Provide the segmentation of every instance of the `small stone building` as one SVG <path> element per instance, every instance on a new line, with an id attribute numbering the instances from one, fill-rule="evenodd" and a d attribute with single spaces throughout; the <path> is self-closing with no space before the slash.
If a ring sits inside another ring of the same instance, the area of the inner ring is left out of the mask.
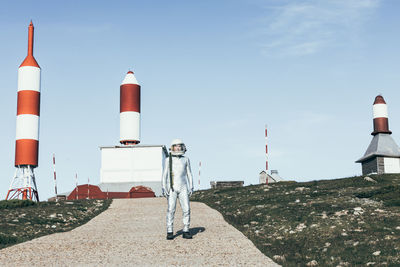
<path id="1" fill-rule="evenodd" d="M 389 134 L 385 134 L 381 133 L 374 136 L 368 148 L 363 157 L 355 162 L 362 164 L 362 174 L 365 175 L 373 173 L 379 174 L 390 173 L 400 173 L 400 149 L 393 139 Z"/>
<path id="2" fill-rule="evenodd" d="M 242 187 L 244 185 L 244 181 L 211 181 L 210 184 L 212 189 L 221 188 L 238 187 Z"/>
<path id="3" fill-rule="evenodd" d="M 389 129 L 389 123 L 387 105 L 384 99 L 381 95 L 377 95 L 373 104 L 373 122 L 374 130 L 371 134 L 373 138 L 363 157 L 356 161 L 356 163 L 362 163 L 362 174 L 365 175 L 374 173 L 378 174 L 391 173 L 400 173 L 400 149 L 391 136 L 392 133 Z"/>

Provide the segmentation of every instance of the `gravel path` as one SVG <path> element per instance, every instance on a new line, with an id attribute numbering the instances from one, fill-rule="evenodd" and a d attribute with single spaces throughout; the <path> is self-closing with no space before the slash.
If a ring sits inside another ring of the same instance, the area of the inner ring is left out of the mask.
<path id="1" fill-rule="evenodd" d="M 173 241 L 164 239 L 166 235 L 165 218 L 167 205 L 165 198 L 147 198 L 143 199 L 115 199 L 108 209 L 84 225 L 69 232 L 52 234 L 0 250 L 0 266 L 279 266 L 270 259 L 264 255 L 240 232 L 224 221 L 221 214 L 202 203 L 191 202 L 191 231 L 194 235 L 192 240 L 183 239 L 181 234 L 177 235 Z M 175 220 L 175 232 L 182 229 L 181 210 L 178 204 Z"/>

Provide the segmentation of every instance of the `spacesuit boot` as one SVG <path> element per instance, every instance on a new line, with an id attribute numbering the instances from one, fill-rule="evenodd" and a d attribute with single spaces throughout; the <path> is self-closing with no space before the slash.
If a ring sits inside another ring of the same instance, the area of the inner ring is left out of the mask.
<path id="1" fill-rule="evenodd" d="M 192 239 L 192 236 L 190 232 L 188 230 L 187 232 L 183 232 L 183 238 L 188 239 Z"/>
<path id="2" fill-rule="evenodd" d="M 168 240 L 172 240 L 174 237 L 173 232 L 167 232 L 167 236 L 166 239 Z"/>

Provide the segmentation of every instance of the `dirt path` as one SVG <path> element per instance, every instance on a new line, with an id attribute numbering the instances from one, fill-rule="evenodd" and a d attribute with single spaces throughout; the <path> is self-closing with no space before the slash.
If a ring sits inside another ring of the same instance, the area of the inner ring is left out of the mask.
<path id="1" fill-rule="evenodd" d="M 183 239 L 182 235 L 178 235 L 171 241 L 165 239 L 166 231 L 165 226 L 166 198 L 152 198 L 150 199 L 124 199 L 114 200 L 110 208 L 84 225 L 69 232 L 53 234 L 7 248 L 0 251 L 0 266 L 277 266 L 274 262 L 264 255 L 240 232 L 224 221 L 220 213 L 201 203 L 191 202 L 191 208 L 192 218 L 191 231 L 194 235 L 192 240 Z M 182 230 L 181 211 L 178 203 L 175 221 L 175 231 Z"/>

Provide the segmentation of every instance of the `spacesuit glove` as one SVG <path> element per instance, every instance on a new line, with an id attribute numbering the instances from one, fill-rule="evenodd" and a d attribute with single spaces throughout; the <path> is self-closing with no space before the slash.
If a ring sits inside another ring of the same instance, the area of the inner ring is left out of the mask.
<path id="1" fill-rule="evenodd" d="M 193 194 L 193 188 L 191 188 L 188 193 L 189 197 Z"/>
<path id="2" fill-rule="evenodd" d="M 169 197 L 169 192 L 164 188 L 162 188 L 162 195 L 165 197 Z"/>

